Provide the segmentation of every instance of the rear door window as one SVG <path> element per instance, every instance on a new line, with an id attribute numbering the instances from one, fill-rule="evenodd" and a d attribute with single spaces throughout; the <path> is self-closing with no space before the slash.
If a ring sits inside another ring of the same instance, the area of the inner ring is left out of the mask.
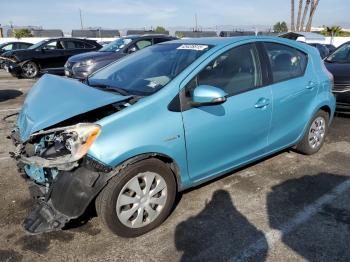
<path id="1" fill-rule="evenodd" d="M 27 49 L 30 45 L 31 44 L 23 43 L 18 43 L 17 46 L 18 44 L 17 49 Z"/>
<path id="2" fill-rule="evenodd" d="M 288 80 L 294 78 L 303 76 L 305 72 L 307 64 L 307 56 L 305 53 L 294 48 L 286 45 L 275 43 L 270 42 L 266 42 L 264 45 L 270 62 L 273 80 L 274 83 L 283 81 Z"/>

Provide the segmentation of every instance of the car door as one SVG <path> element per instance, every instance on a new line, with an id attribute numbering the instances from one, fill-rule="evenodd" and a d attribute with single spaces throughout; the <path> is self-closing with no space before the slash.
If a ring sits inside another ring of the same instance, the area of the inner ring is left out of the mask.
<path id="1" fill-rule="evenodd" d="M 58 40 L 51 40 L 53 41 L 49 41 L 42 46 L 41 49 L 37 50 L 35 59 L 38 61 L 41 66 L 42 69 L 59 68 L 64 66 L 64 63 L 62 58 L 64 54 L 64 47 L 62 41 Z"/>
<path id="2" fill-rule="evenodd" d="M 232 48 L 217 56 L 198 73 L 192 79 L 183 90 L 185 94 L 180 96 L 182 105 L 188 105 L 194 89 L 200 85 L 209 85 L 223 89 L 228 94 L 227 101 L 219 105 L 195 107 L 182 106 L 182 111 L 187 153 L 189 175 L 195 180 L 199 180 L 219 174 L 258 157 L 264 154 L 268 145 L 267 141 L 271 118 L 271 92 L 270 87 L 264 87 L 260 60 L 255 44 L 251 43 Z"/>
<path id="3" fill-rule="evenodd" d="M 270 63 L 271 89 L 273 96 L 273 115 L 269 139 L 269 151 L 275 151 L 281 148 L 286 147 L 294 143 L 302 134 L 308 120 L 306 117 L 309 113 L 312 102 L 316 97 L 317 93 L 318 80 L 311 63 L 308 59 L 307 54 L 300 50 L 287 45 L 271 42 L 265 42 L 264 45 L 267 55 L 267 59 Z"/>
<path id="4" fill-rule="evenodd" d="M 77 40 L 66 40 L 64 41 L 65 49 L 64 56 L 65 54 L 65 60 L 66 60 L 71 56 L 85 52 L 90 50 L 85 47 L 84 42 Z"/>

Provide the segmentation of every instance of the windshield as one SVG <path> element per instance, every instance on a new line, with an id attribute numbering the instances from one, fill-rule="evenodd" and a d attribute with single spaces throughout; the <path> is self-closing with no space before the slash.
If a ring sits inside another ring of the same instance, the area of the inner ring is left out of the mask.
<path id="1" fill-rule="evenodd" d="M 151 46 L 124 58 L 106 67 L 92 75 L 88 80 L 90 85 L 114 87 L 124 90 L 130 94 L 145 96 L 153 94 L 162 88 L 210 48 L 208 45 L 195 45 L 176 43 L 169 43 Z"/>
<path id="2" fill-rule="evenodd" d="M 50 40 L 45 39 L 47 40 L 43 40 L 29 47 L 28 49 L 35 49 L 39 47 L 43 44 L 49 41 Z"/>
<path id="3" fill-rule="evenodd" d="M 342 46 L 333 52 L 326 60 L 327 62 L 338 63 L 350 63 L 350 43 L 349 43 Z"/>
<path id="4" fill-rule="evenodd" d="M 116 40 L 101 48 L 99 51 L 106 52 L 114 52 L 118 51 L 126 45 L 132 41 L 132 39 L 126 38 L 120 38 Z"/>

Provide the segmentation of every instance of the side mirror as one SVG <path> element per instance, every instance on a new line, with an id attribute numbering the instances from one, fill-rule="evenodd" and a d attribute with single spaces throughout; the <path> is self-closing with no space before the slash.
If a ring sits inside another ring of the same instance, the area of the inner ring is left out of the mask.
<path id="1" fill-rule="evenodd" d="M 228 94 L 221 89 L 213 86 L 205 85 L 199 85 L 199 86 L 195 88 L 193 93 L 191 105 L 196 107 L 200 106 L 217 105 L 223 103 L 227 100 L 227 96 Z"/>
<path id="2" fill-rule="evenodd" d="M 131 46 L 128 50 L 128 54 L 130 54 L 137 51 L 137 49 L 134 45 L 132 48 Z"/>

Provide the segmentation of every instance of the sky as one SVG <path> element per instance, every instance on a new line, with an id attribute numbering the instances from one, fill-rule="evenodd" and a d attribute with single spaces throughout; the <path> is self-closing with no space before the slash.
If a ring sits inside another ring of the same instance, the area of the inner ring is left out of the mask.
<path id="1" fill-rule="evenodd" d="M 188 0 L 116 0 L 0 0 L 0 24 L 5 25 L 11 22 L 15 25 L 28 25 L 41 26 L 48 29 L 62 29 L 66 32 L 80 28 L 79 8 L 82 10 L 83 27 L 98 27 L 114 29 L 131 28 L 149 28 L 159 25 L 166 27 L 194 27 L 194 15 L 197 14 L 199 25 L 205 28 L 226 25 L 230 25 L 236 28 L 254 26 L 271 26 L 278 21 L 290 22 L 290 0 Z M 350 28 L 349 12 L 350 8 L 350 0 L 320 0 L 317 12 L 314 18 L 313 26 L 332 25 L 339 25 L 345 28 Z M 294 1 L 297 9 L 298 0 Z"/>

